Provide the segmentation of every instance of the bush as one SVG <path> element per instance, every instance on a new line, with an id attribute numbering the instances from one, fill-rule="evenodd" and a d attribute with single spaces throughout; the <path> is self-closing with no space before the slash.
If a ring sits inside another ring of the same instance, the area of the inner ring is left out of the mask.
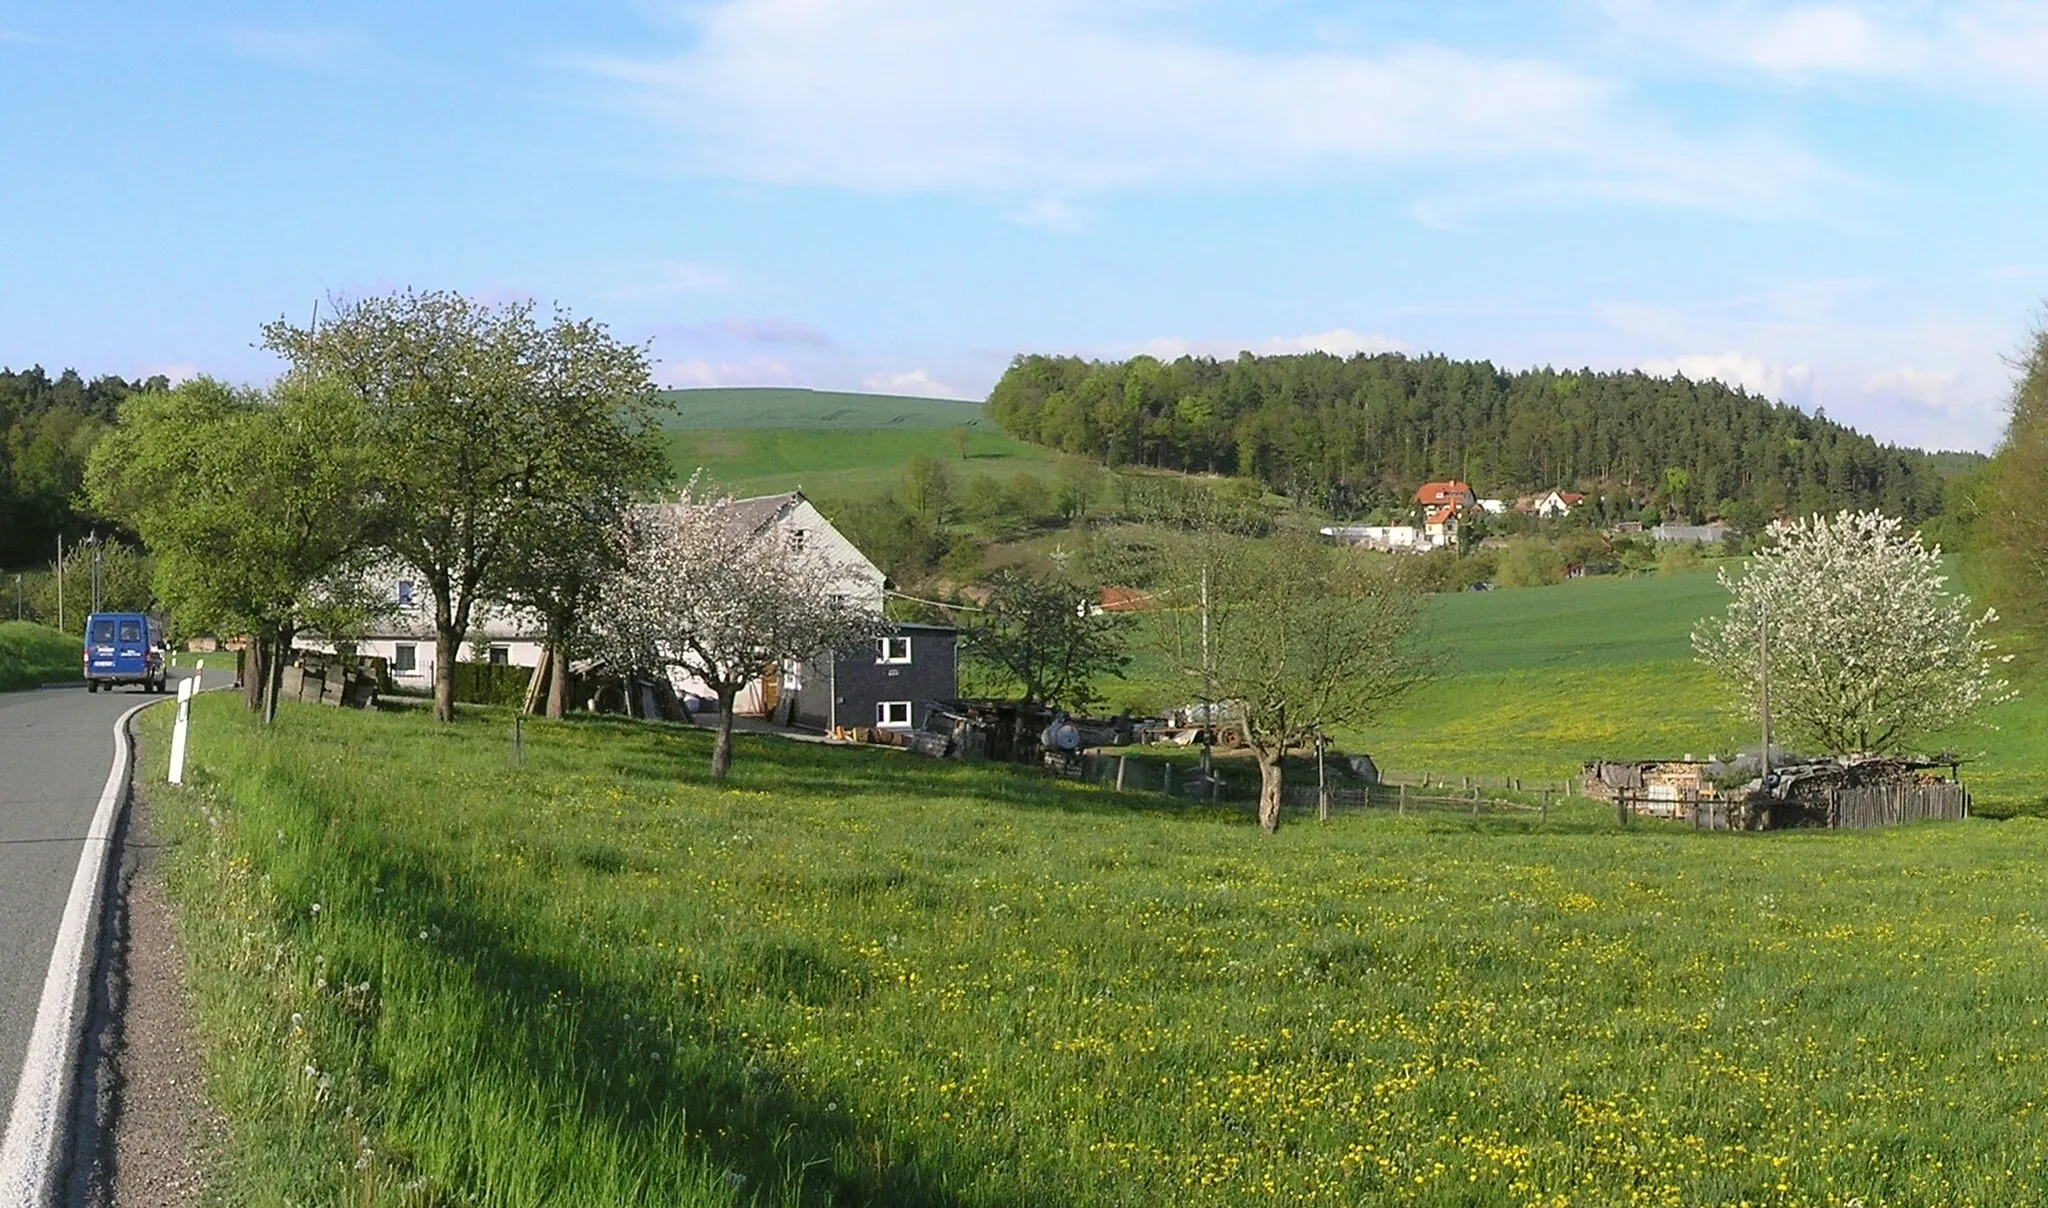
<path id="1" fill-rule="evenodd" d="M 1420 555 L 1396 557 L 1394 573 L 1403 584 L 1414 590 L 1428 594 L 1449 593 L 1467 590 L 1475 583 L 1493 580 L 1496 576 L 1497 556 L 1493 550 L 1482 550 L 1462 555 L 1452 550 L 1444 549 Z"/>
<path id="2" fill-rule="evenodd" d="M 1657 574 L 1664 575 L 1694 573 L 1705 569 L 1705 560 L 1698 546 L 1687 543 L 1670 545 L 1660 552 L 1657 563 Z"/>
<path id="3" fill-rule="evenodd" d="M 1516 540 L 1500 552 L 1495 582 L 1502 587 L 1533 587 L 1561 582 L 1565 573 L 1564 555 L 1550 543 L 1538 540 Z"/>
<path id="4" fill-rule="evenodd" d="M 454 668 L 454 684 L 455 700 L 463 703 L 517 707 L 523 703 L 532 672 L 530 668 L 501 664 L 458 662 Z"/>

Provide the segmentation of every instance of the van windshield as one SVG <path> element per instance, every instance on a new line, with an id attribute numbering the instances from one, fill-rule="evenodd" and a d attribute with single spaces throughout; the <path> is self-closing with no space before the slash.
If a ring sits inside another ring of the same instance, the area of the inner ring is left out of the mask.
<path id="1" fill-rule="evenodd" d="M 91 641 L 95 644 L 110 644 L 114 642 L 115 626 L 111 620 L 100 620 L 94 622 L 92 626 Z"/>
<path id="2" fill-rule="evenodd" d="M 141 628 L 140 623 L 132 620 L 123 620 L 119 626 L 119 642 L 129 644 L 141 642 Z"/>

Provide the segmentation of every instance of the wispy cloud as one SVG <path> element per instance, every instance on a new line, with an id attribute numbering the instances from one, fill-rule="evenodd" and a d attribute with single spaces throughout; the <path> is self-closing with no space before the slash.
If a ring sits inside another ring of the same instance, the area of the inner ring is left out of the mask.
<path id="1" fill-rule="evenodd" d="M 725 317 L 708 321 L 671 325 L 666 331 L 684 339 L 759 345 L 792 345 L 816 348 L 828 348 L 834 345 L 832 337 L 822 329 L 811 324 L 772 318 Z"/>
<path id="2" fill-rule="evenodd" d="M 952 387 L 933 379 L 924 368 L 918 368 L 905 372 L 868 374 L 861 381 L 865 389 L 877 392 L 949 399 L 966 397 Z"/>
<path id="3" fill-rule="evenodd" d="M 732 361 L 693 359 L 657 364 L 655 376 L 659 385 L 668 388 L 776 385 L 799 384 L 798 377 L 787 363 L 776 359 L 758 358 Z"/>
<path id="4" fill-rule="evenodd" d="M 607 297 L 623 300 L 653 299 L 722 289 L 732 285 L 732 275 L 723 268 L 694 262 L 664 261 L 641 266 L 632 281 L 601 291 Z"/>
<path id="5" fill-rule="evenodd" d="M 1795 203 L 1827 175 L 1814 158 L 1772 136 L 1743 131 L 1690 135 L 1650 115 L 1622 84 L 1537 58 L 1481 55 L 1419 44 L 1380 53 L 1262 52 L 1209 44 L 1144 25 L 1159 6 L 1138 0 L 1062 1 L 1031 5 L 963 5 L 951 0 L 726 0 L 696 8 L 697 40 L 677 55 L 583 57 L 576 65 L 613 84 L 627 103 L 681 132 L 697 167 L 746 179 L 888 192 L 943 191 L 1063 198 L 1128 187 L 1369 173 L 1398 165 L 1452 169 L 1518 163 L 1536 188 L 1715 209 L 1768 210 Z M 1011 213 L 1024 219 L 1068 219 L 1067 202 L 1035 202 Z"/>
<path id="6" fill-rule="evenodd" d="M 359 65 L 373 53 L 374 45 L 368 38 L 356 32 L 334 28 L 309 28 L 287 29 L 239 27 L 227 31 L 226 38 L 229 46 L 238 53 L 248 57 L 329 71 L 336 71 Z"/>
<path id="7" fill-rule="evenodd" d="M 1645 373 L 1666 377 L 1681 375 L 1693 381 L 1716 381 L 1777 401 L 1803 402 L 1810 391 L 1813 370 L 1808 365 L 1771 363 L 1759 356 L 1737 350 L 1717 354 L 1690 354 L 1668 359 L 1651 359 L 1640 366 Z"/>
<path id="8" fill-rule="evenodd" d="M 1878 0 L 1601 0 L 1599 7 L 1623 36 L 1684 57 L 1801 81 L 1860 79 L 1909 81 L 1946 90 L 1979 93 L 1990 87 L 2015 87 L 2030 93 L 2048 92 L 2048 8 L 2015 0 L 1944 0 L 1940 3 Z"/>

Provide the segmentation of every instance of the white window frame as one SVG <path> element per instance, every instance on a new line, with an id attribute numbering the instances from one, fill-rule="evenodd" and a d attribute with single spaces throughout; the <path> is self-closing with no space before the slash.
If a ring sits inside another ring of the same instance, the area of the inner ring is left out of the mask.
<path id="1" fill-rule="evenodd" d="M 394 647 L 390 670 L 395 674 L 416 674 L 418 670 L 417 645 L 412 643 L 396 643 Z"/>
<path id="2" fill-rule="evenodd" d="M 876 664 L 881 665 L 907 665 L 913 662 L 911 639 L 905 635 L 898 637 L 885 637 L 878 639 Z"/>
<path id="3" fill-rule="evenodd" d="M 912 710 L 910 701 L 877 701 L 877 715 L 876 725 L 881 728 L 910 728 L 912 724 Z M 900 714 L 900 720 L 892 720 L 892 714 Z"/>
<path id="4" fill-rule="evenodd" d="M 807 531 L 802 528 L 792 528 L 785 531 L 785 547 L 788 552 L 795 554 L 800 554 L 805 552 L 807 541 Z"/>
<path id="5" fill-rule="evenodd" d="M 486 662 L 492 665 L 510 666 L 511 662 L 511 649 L 509 645 L 503 644 L 491 644 L 486 647 Z"/>
<path id="6" fill-rule="evenodd" d="M 395 589 L 395 600 L 397 605 L 401 607 L 413 607 L 417 601 L 416 583 L 412 580 L 401 579 L 396 582 Z"/>

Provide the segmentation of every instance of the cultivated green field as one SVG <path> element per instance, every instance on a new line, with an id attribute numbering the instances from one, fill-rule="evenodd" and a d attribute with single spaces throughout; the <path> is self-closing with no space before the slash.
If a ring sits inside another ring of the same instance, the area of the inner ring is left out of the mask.
<path id="1" fill-rule="evenodd" d="M 661 392 L 661 404 L 667 409 L 663 425 L 671 430 L 718 430 L 772 428 L 850 431 L 889 430 L 941 430 L 966 425 L 992 431 L 995 427 L 984 419 L 979 402 L 866 393 L 815 391 L 795 387 L 679 389 Z"/>
<path id="2" fill-rule="evenodd" d="M 1246 817 L 893 753 L 743 738 L 730 784 L 705 782 L 706 734 L 620 722 L 528 723 L 525 767 L 510 767 L 500 712 L 439 729 L 420 714 L 362 714 L 287 704 L 267 736 L 227 697 L 198 702 L 190 790 L 157 790 L 216 1101 L 231 1123 L 219 1202 L 431 1205 L 833 1203 L 937 1205 L 1540 1204 L 2005 1205 L 2048 1200 L 2047 824 L 1980 821 L 1870 833 L 1708 834 L 1559 811 L 1552 820 L 1356 815 L 1261 837 Z M 168 710 L 152 710 L 144 775 L 159 782 Z"/>
<path id="3" fill-rule="evenodd" d="M 30 622 L 0 621 L 0 692 L 38 687 L 43 683 L 78 680 L 81 675 L 81 642 L 79 638 Z"/>
<path id="4" fill-rule="evenodd" d="M 823 506 L 872 498 L 897 485 L 904 461 L 920 453 L 942 462 L 958 477 L 998 476 L 1007 480 L 1020 472 L 1048 478 L 1059 460 L 1054 452 L 1007 437 L 982 417 L 978 404 L 946 400 L 764 388 L 669 391 L 664 396 L 676 409 L 667 423 L 672 463 L 680 480 L 702 466 L 719 486 L 743 497 L 800 489 Z M 964 427 L 969 433 L 968 457 L 963 459 L 951 433 Z"/>

